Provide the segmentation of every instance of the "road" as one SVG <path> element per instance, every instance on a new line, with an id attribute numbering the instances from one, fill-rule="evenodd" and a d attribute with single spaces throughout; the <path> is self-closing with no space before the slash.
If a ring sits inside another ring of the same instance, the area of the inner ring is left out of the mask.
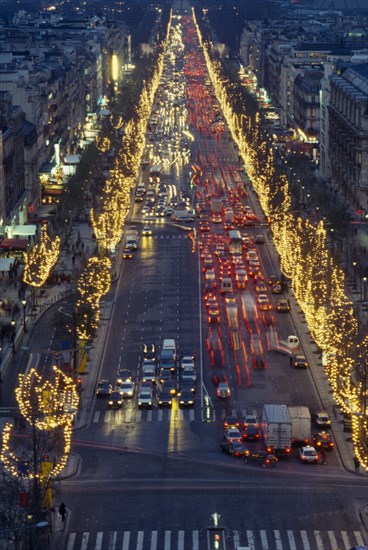
<path id="1" fill-rule="evenodd" d="M 102 363 L 96 377 L 109 379 L 114 384 L 118 368 L 129 368 L 137 381 L 141 376 L 143 342 L 154 342 L 159 348 L 164 338 L 175 338 L 179 350 L 190 345 L 197 351 L 197 369 L 200 376 L 193 409 L 180 410 L 174 397 L 172 409 L 138 409 L 136 397 L 125 401 L 122 410 L 110 411 L 105 399 L 95 398 L 88 426 L 73 435 L 73 451 L 81 457 L 81 470 L 77 477 L 63 482 L 63 501 L 71 512 L 68 526 L 67 549 L 180 550 L 208 550 L 207 529 L 212 523 L 211 514 L 218 513 L 225 529 L 223 549 L 234 550 L 241 544 L 255 550 L 346 550 L 367 540 L 364 524 L 360 520 L 359 510 L 366 504 L 366 489 L 358 478 L 344 471 L 335 450 L 327 454 L 328 465 L 305 465 L 298 462 L 296 451 L 270 471 L 220 453 L 219 445 L 223 438 L 223 415 L 232 411 L 242 418 L 246 410 L 256 408 L 259 414 L 264 402 L 306 405 L 317 411 L 320 405 L 310 369 L 297 370 L 290 367 L 288 358 L 268 349 L 268 329 L 257 319 L 267 369 L 254 370 L 250 364 L 250 332 L 242 316 L 242 297 L 247 292 L 255 298 L 254 284 L 250 278 L 246 290 L 235 290 L 235 304 L 238 314 L 237 334 L 244 346 L 234 347 L 223 298 L 217 292 L 220 305 L 220 324 L 209 328 L 203 297 L 204 276 L 199 253 L 207 246 L 212 247 L 218 238 L 226 235 L 223 225 L 210 222 L 209 237 L 205 239 L 196 220 L 197 236 L 164 218 L 151 217 L 152 236 L 141 237 L 139 250 L 125 262 L 119 280 L 107 298 L 113 305 Z M 192 149 L 193 160 L 203 169 L 196 193 L 208 197 L 216 193 L 227 197 L 241 177 L 241 167 L 226 129 L 219 134 L 208 131 L 203 102 L 209 99 L 203 95 L 205 75 L 197 77 L 194 86 L 187 63 L 187 83 L 194 95 L 189 112 L 192 124 L 190 128 L 196 139 Z M 224 367 L 228 375 L 232 396 L 227 402 L 217 399 L 206 340 L 210 330 L 220 332 L 224 351 Z M 267 232 L 263 216 L 250 192 L 242 201 L 252 209 L 260 220 L 256 227 L 246 228 L 250 238 L 262 231 L 267 242 L 257 247 L 263 273 L 268 276 L 278 271 L 277 259 Z M 292 315 L 275 313 L 275 327 L 280 338 L 305 333 L 305 325 L 294 321 Z M 169 183 L 172 176 L 182 186 L 187 177 L 177 177 L 177 167 L 166 171 L 162 181 Z M 133 217 L 140 229 L 144 202 L 135 206 Z M 309 361 L 317 361 L 311 349 L 304 349 Z M 248 444 L 253 448 L 262 447 L 262 442 Z M 273 307 L 278 298 L 271 296 Z M 209 104 L 213 109 L 216 104 L 212 99 Z"/>

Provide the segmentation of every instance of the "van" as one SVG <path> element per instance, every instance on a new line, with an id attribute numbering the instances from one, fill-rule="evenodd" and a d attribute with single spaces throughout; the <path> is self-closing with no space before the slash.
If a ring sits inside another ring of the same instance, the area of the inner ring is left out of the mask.
<path id="1" fill-rule="evenodd" d="M 231 278 L 223 278 L 221 282 L 220 292 L 223 294 L 228 293 L 232 293 L 233 291 L 233 287 Z"/>
<path id="2" fill-rule="evenodd" d="M 171 350 L 176 353 L 176 343 L 174 339 L 164 339 L 162 343 L 162 350 Z"/>

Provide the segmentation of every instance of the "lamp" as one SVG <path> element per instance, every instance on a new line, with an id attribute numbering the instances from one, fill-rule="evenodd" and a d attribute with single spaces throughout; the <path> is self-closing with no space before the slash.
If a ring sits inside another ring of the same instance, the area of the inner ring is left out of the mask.
<path id="1" fill-rule="evenodd" d="M 15 344 L 15 340 L 16 328 L 15 330 L 16 321 L 13 317 L 10 322 L 11 325 L 13 330 L 12 331 L 12 335 L 11 339 L 12 347 L 13 354 L 16 354 Z"/>
<path id="2" fill-rule="evenodd" d="M 27 303 L 26 299 L 22 299 L 21 301 L 23 308 L 23 322 L 24 332 L 27 332 L 26 319 L 26 307 Z"/>

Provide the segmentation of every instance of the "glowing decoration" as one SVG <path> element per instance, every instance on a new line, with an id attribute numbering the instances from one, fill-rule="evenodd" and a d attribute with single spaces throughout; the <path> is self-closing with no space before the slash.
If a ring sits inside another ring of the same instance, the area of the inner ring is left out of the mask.
<path id="1" fill-rule="evenodd" d="M 19 384 L 16 390 L 16 398 L 24 429 L 31 429 L 32 438 L 25 438 L 29 446 L 28 452 L 31 453 L 27 462 L 28 466 L 26 473 L 20 473 L 18 467 L 21 462 L 25 460 L 24 454 L 25 450 L 19 437 L 16 426 L 10 423 L 6 423 L 3 429 L 1 460 L 7 470 L 13 475 L 17 477 L 21 475 L 33 479 L 42 477 L 41 457 L 37 455 L 37 449 L 41 450 L 41 442 L 47 445 L 47 451 L 52 457 L 52 468 L 50 468 L 50 476 L 54 477 L 60 474 L 65 465 L 70 452 L 73 415 L 79 404 L 79 398 L 74 381 L 54 366 L 54 382 L 44 381 L 34 368 L 26 375 L 19 375 Z M 56 446 L 55 442 L 56 435 L 58 440 Z M 43 454 L 46 446 L 42 446 Z"/>
<path id="2" fill-rule="evenodd" d="M 23 273 L 23 281 L 27 284 L 34 287 L 41 287 L 46 281 L 49 276 L 51 270 L 57 261 L 60 253 L 60 238 L 56 237 L 51 240 L 48 235 L 46 226 L 42 226 L 41 229 L 40 241 L 34 246 L 32 250 L 24 254 L 24 261 L 25 265 Z"/>
<path id="3" fill-rule="evenodd" d="M 100 302 L 102 297 L 107 293 L 110 288 L 112 279 L 111 274 L 111 260 L 106 257 L 101 258 L 91 257 L 88 261 L 86 266 L 82 273 L 78 283 L 77 289 L 80 297 L 76 304 L 76 317 L 78 320 L 77 333 L 79 338 L 83 340 L 89 340 L 91 337 L 89 330 L 90 325 L 93 329 L 97 329 L 100 316 Z M 83 304 L 90 304 L 90 310 L 87 312 L 83 311 Z M 91 310 L 93 313 L 93 319 L 90 314 Z"/>
<path id="4" fill-rule="evenodd" d="M 114 53 L 111 57 L 111 75 L 113 80 L 115 81 L 119 80 L 120 73 L 119 68 L 119 60 L 117 55 L 115 54 Z"/>

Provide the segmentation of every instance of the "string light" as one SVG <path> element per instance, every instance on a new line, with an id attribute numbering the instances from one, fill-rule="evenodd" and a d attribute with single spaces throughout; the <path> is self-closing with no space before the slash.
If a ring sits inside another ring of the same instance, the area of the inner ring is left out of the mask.
<path id="1" fill-rule="evenodd" d="M 23 281 L 27 284 L 34 287 L 41 287 L 46 281 L 53 267 L 57 262 L 60 252 L 60 238 L 56 237 L 51 240 L 47 233 L 47 229 L 46 226 L 42 226 L 39 242 L 35 244 L 31 251 L 24 253 L 24 262 Z"/>

